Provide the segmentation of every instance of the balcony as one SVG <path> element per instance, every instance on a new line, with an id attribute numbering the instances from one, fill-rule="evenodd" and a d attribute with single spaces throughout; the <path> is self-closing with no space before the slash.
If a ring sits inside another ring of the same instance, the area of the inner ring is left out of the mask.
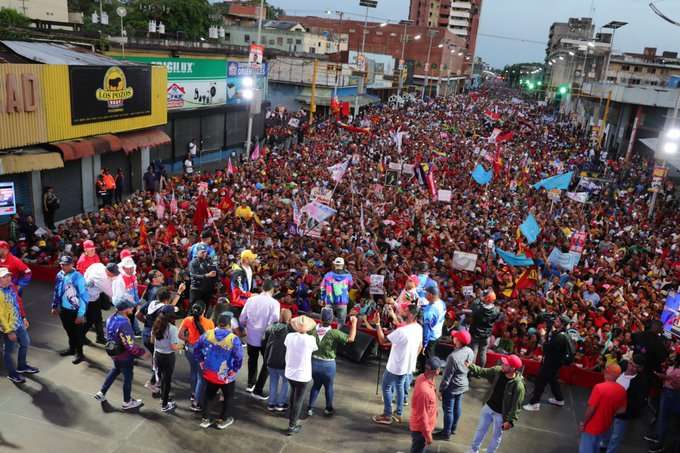
<path id="1" fill-rule="evenodd" d="M 450 3 L 450 8 L 468 9 L 469 11 L 472 7 L 472 6 L 471 2 L 467 2 L 455 1 Z"/>
<path id="2" fill-rule="evenodd" d="M 467 20 L 456 19 L 450 18 L 449 21 L 449 26 L 452 27 L 468 28 L 470 24 Z"/>

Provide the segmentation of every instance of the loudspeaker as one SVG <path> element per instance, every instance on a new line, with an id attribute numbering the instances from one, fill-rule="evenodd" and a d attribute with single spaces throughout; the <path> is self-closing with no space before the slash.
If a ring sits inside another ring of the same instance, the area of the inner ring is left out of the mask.
<path id="1" fill-rule="evenodd" d="M 373 351 L 375 349 L 376 341 L 375 337 L 366 333 L 358 331 L 354 342 L 340 347 L 338 349 L 338 354 L 348 359 L 357 363 L 362 363 L 366 361 Z M 345 333 L 349 333 L 349 327 L 343 326 L 340 330 Z"/>

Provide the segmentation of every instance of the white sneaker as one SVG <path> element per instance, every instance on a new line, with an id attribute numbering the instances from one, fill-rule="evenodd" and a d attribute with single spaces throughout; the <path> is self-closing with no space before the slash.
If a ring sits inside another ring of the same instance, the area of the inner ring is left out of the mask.
<path id="1" fill-rule="evenodd" d="M 252 386 L 247 386 L 245 390 L 247 391 L 245 392 L 252 393 L 254 391 L 255 387 L 254 385 Z"/>
<path id="2" fill-rule="evenodd" d="M 536 403 L 534 404 L 525 404 L 522 408 L 526 411 L 539 411 L 540 409 L 540 403 Z"/>
<path id="3" fill-rule="evenodd" d="M 565 406 L 565 402 L 564 400 L 560 400 L 562 401 L 553 398 L 549 398 L 548 402 L 552 405 L 560 407 L 564 407 Z"/>
<path id="4" fill-rule="evenodd" d="M 100 402 L 105 402 L 106 400 L 106 396 L 100 391 L 99 391 L 94 395 L 94 399 Z"/>
<path id="5" fill-rule="evenodd" d="M 226 429 L 226 428 L 234 423 L 234 421 L 233 417 L 228 417 L 224 420 L 218 420 L 216 426 L 219 430 Z"/>
<path id="6" fill-rule="evenodd" d="M 166 406 L 162 406 L 161 409 L 162 412 L 169 412 L 173 411 L 176 407 L 176 403 L 173 401 L 169 401 Z"/>
<path id="7" fill-rule="evenodd" d="M 204 418 L 201 422 L 199 426 L 202 428 L 206 429 L 212 426 L 213 422 L 212 420 Z"/>
<path id="8" fill-rule="evenodd" d="M 143 404 L 142 400 L 135 399 L 131 399 L 129 402 L 124 402 L 121 406 L 123 410 L 130 410 L 142 406 Z"/>

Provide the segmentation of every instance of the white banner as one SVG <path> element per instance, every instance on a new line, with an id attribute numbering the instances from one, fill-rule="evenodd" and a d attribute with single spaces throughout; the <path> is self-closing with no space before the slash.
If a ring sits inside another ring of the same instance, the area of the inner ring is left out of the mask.
<path id="1" fill-rule="evenodd" d="M 372 295 L 381 295 L 385 294 L 384 285 L 385 276 L 383 275 L 372 274 L 370 277 L 370 282 L 369 293 Z"/>
<path id="2" fill-rule="evenodd" d="M 463 252 L 459 251 L 455 251 L 453 258 L 453 265 L 454 269 L 470 271 L 474 271 L 476 267 L 476 264 L 478 256 L 476 254 Z"/>

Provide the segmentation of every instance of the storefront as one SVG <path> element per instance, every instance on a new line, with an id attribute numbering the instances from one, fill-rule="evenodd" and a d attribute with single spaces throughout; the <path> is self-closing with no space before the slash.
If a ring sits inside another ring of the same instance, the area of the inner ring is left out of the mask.
<path id="1" fill-rule="evenodd" d="M 13 182 L 14 198 L 18 212 L 35 215 L 38 223 L 42 224 L 42 193 L 45 187 L 53 186 L 62 203 L 56 215 L 58 221 L 96 208 L 95 181 L 102 168 L 107 168 L 114 174 L 121 168 L 127 181 L 124 193 L 140 188 L 143 169 L 150 163 L 151 149 L 158 146 L 168 146 L 172 139 L 163 131 L 167 121 L 166 91 L 167 75 L 165 67 L 136 64 L 121 65 L 116 61 L 99 55 L 73 51 L 61 46 L 43 43 L 24 43 L 11 49 L 27 59 L 42 60 L 48 64 L 0 64 L 0 182 Z M 6 223 L 12 214 L 8 211 L 1 211 L 0 223 Z M 51 64 L 52 59 L 71 64 Z"/>

